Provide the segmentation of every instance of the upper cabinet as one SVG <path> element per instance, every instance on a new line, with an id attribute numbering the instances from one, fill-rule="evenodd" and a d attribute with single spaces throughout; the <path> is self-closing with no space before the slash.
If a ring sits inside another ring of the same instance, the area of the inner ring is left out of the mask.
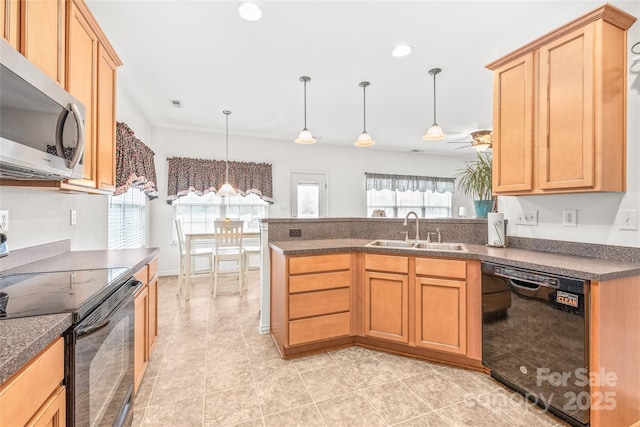
<path id="1" fill-rule="evenodd" d="M 626 71 L 627 29 L 635 22 L 635 17 L 607 4 L 542 37 L 487 66 L 494 72 L 494 105 L 493 194 L 515 195 L 594 192 L 624 192 L 626 187 Z"/>
<path id="2" fill-rule="evenodd" d="M 3 180 L 1 185 L 25 186 L 105 194 L 113 192 L 115 188 L 115 142 L 116 70 L 122 63 L 83 0 L 0 0 L 2 35 L 26 57 L 67 90 L 85 106 L 85 130 L 84 175 L 82 179 L 63 181 L 33 181 Z"/>
<path id="3" fill-rule="evenodd" d="M 20 44 L 22 54 L 60 85 L 65 87 L 65 67 L 66 51 L 65 40 L 66 4 L 65 0 L 51 0 L 47 1 L 37 0 L 26 0 L 21 2 L 21 15 L 22 37 Z"/>
<path id="4" fill-rule="evenodd" d="M 0 0 L 0 36 L 3 38 L 12 46 L 17 50 L 19 49 L 19 17 L 20 19 L 19 9 L 20 5 L 19 0 Z"/>

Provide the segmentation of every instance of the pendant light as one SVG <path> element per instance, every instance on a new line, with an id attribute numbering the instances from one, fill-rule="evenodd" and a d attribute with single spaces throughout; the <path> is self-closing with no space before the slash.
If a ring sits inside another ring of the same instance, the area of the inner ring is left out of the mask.
<path id="1" fill-rule="evenodd" d="M 366 89 L 371 83 L 364 81 L 359 83 L 359 86 L 363 88 L 363 132 L 358 138 L 354 145 L 358 147 L 366 147 L 374 145 L 375 141 L 371 137 L 366 131 Z"/>
<path id="2" fill-rule="evenodd" d="M 216 194 L 219 196 L 236 196 L 237 194 L 236 190 L 230 185 L 228 178 L 229 165 L 228 162 L 228 134 L 229 136 L 228 125 L 229 116 L 232 112 L 228 110 L 224 110 L 223 113 L 226 117 L 226 143 L 225 166 L 226 166 L 225 173 L 225 182 Z"/>
<path id="3" fill-rule="evenodd" d="M 442 130 L 436 121 L 436 75 L 443 71 L 439 68 L 434 68 L 428 71 L 428 74 L 433 75 L 434 89 L 434 120 L 432 125 L 425 134 L 422 138 L 425 140 L 441 140 L 446 138 L 447 136 Z"/>
<path id="4" fill-rule="evenodd" d="M 296 143 L 301 144 L 312 144 L 316 142 L 316 139 L 313 138 L 312 134 L 308 131 L 306 121 L 306 108 L 307 104 L 306 97 L 306 87 L 307 83 L 312 79 L 307 76 L 302 76 L 298 79 L 304 83 L 304 127 L 295 140 Z"/>

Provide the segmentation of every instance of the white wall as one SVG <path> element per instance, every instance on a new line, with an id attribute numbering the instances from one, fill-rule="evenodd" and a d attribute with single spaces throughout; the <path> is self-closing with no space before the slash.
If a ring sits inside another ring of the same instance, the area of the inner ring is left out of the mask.
<path id="1" fill-rule="evenodd" d="M 462 159 L 452 157 L 351 148 L 324 145 L 320 143 L 306 146 L 298 145 L 292 141 L 278 141 L 236 136 L 231 135 L 229 139 L 229 161 L 269 162 L 273 167 L 274 204 L 269 207 L 269 217 L 290 217 L 290 190 L 289 177 L 292 170 L 303 171 L 326 172 L 329 178 L 328 187 L 328 205 L 330 217 L 361 217 L 366 215 L 366 197 L 364 189 L 365 172 L 395 173 L 453 177 L 456 170 L 462 167 Z M 151 146 L 156 154 L 156 166 L 159 184 L 159 201 L 151 202 L 151 233 L 150 244 L 162 248 L 159 259 L 161 272 L 177 270 L 177 248 L 171 244 L 172 234 L 172 207 L 166 203 L 167 165 L 166 158 L 176 156 L 214 159 L 224 159 L 224 135 L 198 131 L 151 127 Z M 454 195 L 454 205 L 470 206 L 469 201 L 459 195 Z"/>
<path id="2" fill-rule="evenodd" d="M 640 59 L 640 55 L 634 55 L 629 52 L 628 57 L 627 132 L 627 186 L 626 193 L 615 193 L 527 196 L 512 197 L 507 196 L 499 197 L 499 210 L 505 213 L 505 218 L 509 220 L 508 233 L 515 236 L 607 244 L 625 246 L 640 247 L 640 231 L 619 230 L 619 210 L 624 209 L 640 210 L 640 65 L 631 68 L 632 61 Z M 538 210 L 539 226 L 515 225 L 516 210 Z M 562 227 L 562 209 L 578 209 L 578 227 Z M 628 32 L 628 48 L 640 40 L 640 22 L 636 21 Z M 640 2 L 634 14 L 640 17 Z"/>
<path id="3" fill-rule="evenodd" d="M 0 187 L 0 209 L 9 210 L 9 231 L 7 232 L 9 249 L 13 250 L 67 239 L 71 239 L 71 250 L 81 250 L 106 249 L 108 240 L 107 230 L 108 212 L 108 197 L 103 195 L 68 194 L 55 191 L 4 187 Z M 70 209 L 75 209 L 77 213 L 77 223 L 74 227 L 70 225 Z"/>

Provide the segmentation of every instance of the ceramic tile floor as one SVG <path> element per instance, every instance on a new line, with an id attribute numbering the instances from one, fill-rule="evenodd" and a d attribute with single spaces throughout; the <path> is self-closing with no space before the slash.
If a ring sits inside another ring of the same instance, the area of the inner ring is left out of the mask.
<path id="1" fill-rule="evenodd" d="M 491 427 L 514 426 L 550 426 L 563 425 L 559 420 L 535 407 L 484 374 L 357 347 L 352 347 L 292 360 L 282 360 L 270 336 L 258 334 L 259 285 L 258 272 L 253 270 L 250 274 L 249 290 L 240 297 L 237 291 L 237 279 L 223 278 L 216 301 L 210 297 L 206 276 L 193 279 L 191 300 L 186 303 L 175 295 L 176 277 L 161 277 L 159 281 L 159 337 L 135 401 L 134 418 L 135 426 L 302 426 L 484 426 Z"/>

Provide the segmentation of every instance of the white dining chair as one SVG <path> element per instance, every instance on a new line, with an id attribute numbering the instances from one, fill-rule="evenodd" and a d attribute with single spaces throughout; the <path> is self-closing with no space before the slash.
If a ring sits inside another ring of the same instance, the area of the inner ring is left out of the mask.
<path id="1" fill-rule="evenodd" d="M 239 293 L 242 294 L 244 279 L 244 262 L 245 258 L 242 243 L 244 221 L 240 220 L 232 220 L 227 219 L 223 220 L 214 220 L 215 240 L 215 266 L 213 296 L 214 300 L 217 295 L 218 278 L 219 274 L 225 274 L 227 273 L 238 274 L 239 286 Z M 235 268 L 221 270 L 221 263 L 225 262 L 225 268 L 232 262 Z"/>
<path id="2" fill-rule="evenodd" d="M 246 245 L 243 247 L 244 251 L 244 261 L 243 259 L 244 267 L 244 282 L 248 287 L 248 273 L 251 268 L 250 265 L 250 259 L 251 255 L 260 255 L 261 251 L 260 242 L 256 245 Z M 261 267 L 257 267 L 258 270 Z"/>
<path id="3" fill-rule="evenodd" d="M 180 256 L 179 263 L 179 271 L 177 287 L 177 295 L 180 295 L 182 290 L 182 286 L 185 281 L 186 267 L 185 263 L 186 261 L 186 254 L 185 241 L 180 218 L 175 219 L 175 225 L 178 239 L 179 252 Z M 192 276 L 195 276 L 195 258 L 206 258 L 208 261 L 208 270 L 210 291 L 213 291 L 213 278 L 214 258 L 213 248 L 192 248 L 191 253 L 191 261 L 192 263 L 191 268 Z"/>

